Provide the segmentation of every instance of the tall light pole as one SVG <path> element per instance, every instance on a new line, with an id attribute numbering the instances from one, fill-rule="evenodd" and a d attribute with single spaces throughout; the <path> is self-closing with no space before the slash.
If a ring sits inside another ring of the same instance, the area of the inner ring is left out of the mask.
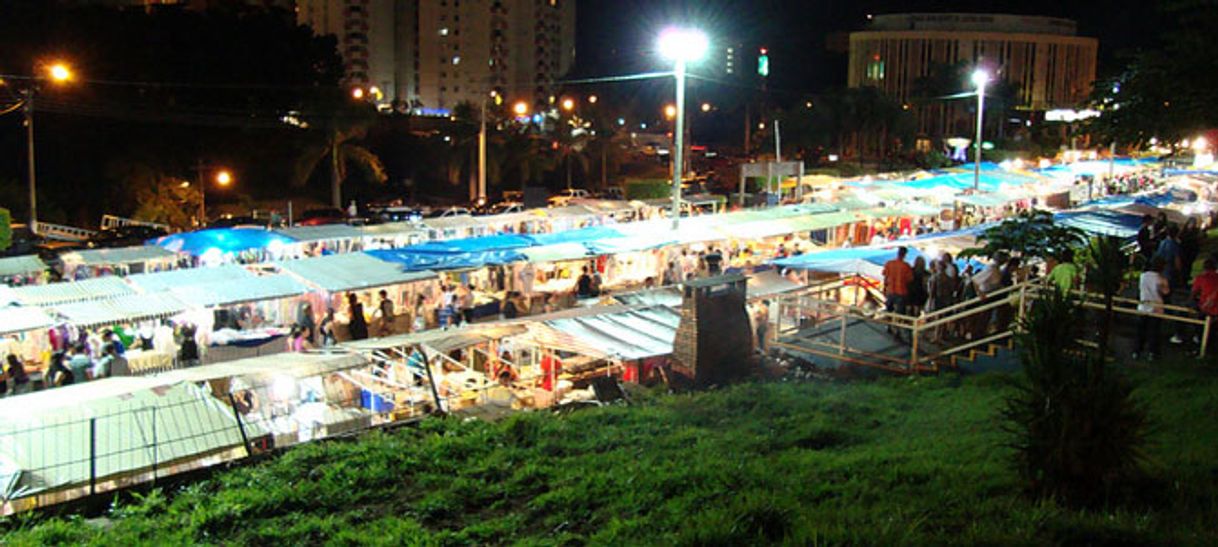
<path id="1" fill-rule="evenodd" d="M 209 172 L 214 170 L 214 182 L 221 187 L 228 187 L 234 180 L 230 171 L 224 168 L 205 164 L 201 161 L 196 164 L 196 169 L 197 182 L 200 194 L 199 221 L 199 228 L 207 228 L 206 213 L 206 194 L 208 182 L 207 175 Z"/>
<path id="2" fill-rule="evenodd" d="M 981 69 L 977 69 L 972 75 L 971 80 L 976 88 L 977 100 L 977 118 L 975 142 L 975 146 L 974 187 L 974 191 L 979 190 L 982 149 L 983 117 L 985 88 L 989 80 L 989 74 L 985 71 Z"/>
<path id="3" fill-rule="evenodd" d="M 72 80 L 74 75 L 70 67 L 63 63 L 54 63 L 45 67 L 45 74 L 38 74 L 37 68 L 33 76 L 28 77 L 28 83 L 23 91 L 24 99 L 23 111 L 26 128 L 27 146 L 28 177 L 29 209 L 30 207 L 28 226 L 31 232 L 36 234 L 38 230 L 37 208 L 34 122 L 34 99 L 38 83 L 47 80 L 58 83 L 64 83 Z"/>
<path id="4" fill-rule="evenodd" d="M 685 88 L 686 66 L 688 62 L 695 62 L 704 56 L 709 46 L 708 38 L 699 30 L 691 29 L 669 28 L 661 33 L 658 43 L 658 49 L 662 56 L 674 62 L 674 74 L 676 85 L 676 112 L 674 132 L 674 148 L 672 172 L 672 202 L 671 211 L 674 231 L 679 227 L 681 192 L 681 183 L 683 171 L 684 124 L 685 110 Z"/>

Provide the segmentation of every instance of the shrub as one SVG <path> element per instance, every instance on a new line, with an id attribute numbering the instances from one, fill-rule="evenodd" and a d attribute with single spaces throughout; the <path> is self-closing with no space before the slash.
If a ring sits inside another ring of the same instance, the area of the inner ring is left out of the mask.
<path id="1" fill-rule="evenodd" d="M 1004 414 L 1014 438 L 1018 471 L 1032 494 L 1085 504 L 1103 500 L 1114 486 L 1139 473 L 1148 422 L 1146 412 L 1132 399 L 1132 386 L 1120 376 L 1103 371 L 1102 355 L 1087 350 L 1077 343 L 1077 330 L 1062 325 L 1085 325 L 1082 307 L 1068 296 L 1053 291 L 1048 297 L 1035 301 L 1021 325 L 1017 340 L 1024 372 L 1015 383 L 1016 393 L 1006 400 Z"/>
<path id="2" fill-rule="evenodd" d="M 671 196 L 671 181 L 660 179 L 640 179 L 627 181 L 624 187 L 624 194 L 626 199 L 635 200 L 659 199 Z"/>
<path id="3" fill-rule="evenodd" d="M 6 250 L 11 246 L 12 242 L 11 212 L 5 208 L 0 208 L 0 251 Z"/>

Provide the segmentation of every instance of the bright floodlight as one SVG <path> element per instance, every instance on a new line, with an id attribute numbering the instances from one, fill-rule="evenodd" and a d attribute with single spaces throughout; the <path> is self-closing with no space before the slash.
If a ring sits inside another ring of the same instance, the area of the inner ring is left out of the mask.
<path id="1" fill-rule="evenodd" d="M 72 79 L 72 73 L 70 68 L 65 64 L 61 63 L 57 63 L 50 66 L 48 71 L 50 76 L 54 81 L 61 82 L 65 82 Z"/>
<path id="2" fill-rule="evenodd" d="M 974 71 L 971 77 L 971 80 L 975 87 L 980 88 L 985 87 L 989 80 L 989 74 L 983 70 L 979 69 Z"/>
<path id="3" fill-rule="evenodd" d="M 1192 143 L 1192 148 L 1196 151 L 1201 152 L 1205 151 L 1208 147 L 1208 142 L 1204 136 L 1198 136 Z"/>
<path id="4" fill-rule="evenodd" d="M 695 29 L 668 28 L 661 33 L 658 42 L 658 49 L 661 55 L 670 60 L 691 62 L 702 58 L 705 54 L 709 47 L 709 40 L 703 32 Z"/>
<path id="5" fill-rule="evenodd" d="M 226 170 L 222 170 L 216 173 L 215 179 L 217 183 L 221 186 L 225 186 L 229 185 L 232 181 L 232 177 L 231 173 Z"/>

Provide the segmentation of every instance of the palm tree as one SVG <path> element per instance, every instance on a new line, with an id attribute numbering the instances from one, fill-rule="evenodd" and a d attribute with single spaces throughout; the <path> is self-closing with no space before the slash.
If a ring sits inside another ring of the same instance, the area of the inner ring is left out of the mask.
<path id="1" fill-rule="evenodd" d="M 566 173 L 565 178 L 567 190 L 573 187 L 572 173 L 574 165 L 578 164 L 582 173 L 586 174 L 588 170 L 588 157 L 585 153 L 589 140 L 586 133 L 575 134 L 564 127 L 556 132 L 556 137 L 551 146 L 554 153 L 553 161 L 555 166 L 560 165 L 565 166 Z"/>
<path id="2" fill-rule="evenodd" d="M 384 183 L 388 178 L 383 163 L 373 152 L 357 143 L 363 140 L 368 130 L 376 121 L 376 112 L 370 104 L 353 102 L 345 96 L 332 94 L 318 100 L 312 106 L 314 111 L 304 116 L 306 128 L 309 132 L 309 142 L 303 146 L 296 162 L 292 184 L 302 187 L 312 176 L 323 159 L 329 158 L 332 207 L 342 207 L 342 184 L 347 179 L 349 166 L 354 166 L 377 183 Z"/>
<path id="3" fill-rule="evenodd" d="M 514 173 L 522 190 L 530 184 L 539 181 L 542 175 L 551 166 L 551 156 L 546 153 L 545 146 L 541 139 L 525 131 L 510 131 L 505 133 L 502 157 L 502 170 L 503 174 Z"/>

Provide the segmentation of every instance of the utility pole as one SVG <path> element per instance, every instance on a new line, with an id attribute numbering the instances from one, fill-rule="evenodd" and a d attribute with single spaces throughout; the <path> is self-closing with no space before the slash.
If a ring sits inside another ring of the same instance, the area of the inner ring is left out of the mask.
<path id="1" fill-rule="evenodd" d="M 38 234 L 37 207 L 35 150 L 34 123 L 33 115 L 34 111 L 35 82 L 31 81 L 25 90 L 25 106 L 24 110 L 27 138 L 28 181 L 29 203 L 30 210 L 28 227 L 33 234 Z"/>

